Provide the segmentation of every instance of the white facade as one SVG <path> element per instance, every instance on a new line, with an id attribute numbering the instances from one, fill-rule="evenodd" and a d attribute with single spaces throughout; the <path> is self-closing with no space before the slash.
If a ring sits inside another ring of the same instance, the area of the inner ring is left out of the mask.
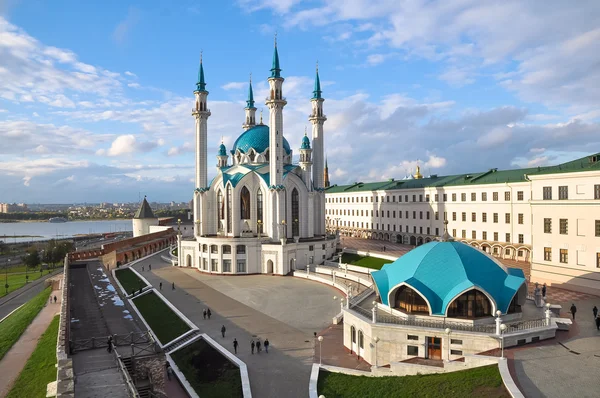
<path id="1" fill-rule="evenodd" d="M 358 183 L 342 187 L 334 186 L 326 191 L 326 221 L 329 232 L 339 229 L 341 235 L 392 241 L 416 246 L 431 240 L 443 233 L 445 216 L 448 221 L 448 231 L 455 239 L 480 248 L 500 258 L 532 262 L 531 281 L 556 285 L 565 284 L 567 288 L 600 294 L 600 170 L 556 172 L 561 166 L 552 166 L 552 173 L 543 174 L 545 170 L 525 169 L 521 181 L 478 184 L 474 181 L 463 185 L 449 184 L 435 187 L 435 177 L 420 180 L 421 188 L 405 188 L 404 180 L 381 183 Z M 580 160 L 585 167 L 597 168 L 600 156 L 594 155 Z M 551 233 L 544 233 L 544 218 L 551 218 Z M 552 199 L 543 199 L 543 187 L 551 187 Z M 566 187 L 568 191 L 567 199 L 559 199 L 559 187 Z M 560 219 L 567 220 L 567 233 L 560 233 Z M 545 261 L 544 248 L 550 248 L 550 259 Z M 386 187 L 397 184 L 392 190 Z"/>
<path id="2" fill-rule="evenodd" d="M 269 125 L 255 124 L 255 110 L 252 89 L 250 85 L 243 127 L 244 131 L 238 138 L 231 151 L 231 165 L 225 145 L 221 144 L 217 158 L 217 176 L 208 184 L 206 177 L 207 162 L 206 158 L 207 120 L 211 113 L 208 109 L 203 67 L 201 63 L 195 98 L 197 103 L 191 114 L 196 118 L 196 186 L 194 193 L 194 217 L 195 231 L 193 240 L 179 240 L 179 265 L 195 267 L 204 272 L 229 273 L 264 273 L 284 275 L 295 269 L 305 268 L 307 264 L 318 264 L 335 253 L 335 237 L 326 237 L 324 214 L 324 193 L 322 189 L 315 189 L 310 173 L 310 156 L 301 158 L 301 165 L 292 164 L 292 152 L 284 136 L 283 109 L 287 102 L 283 94 L 284 77 L 280 77 L 279 58 L 275 47 L 271 76 L 268 80 L 270 89 L 266 104 L 269 109 Z M 310 153 L 310 143 L 307 148 L 300 149 L 302 154 Z M 322 145 L 322 119 L 319 140 Z M 323 156 L 321 152 L 313 157 Z"/>

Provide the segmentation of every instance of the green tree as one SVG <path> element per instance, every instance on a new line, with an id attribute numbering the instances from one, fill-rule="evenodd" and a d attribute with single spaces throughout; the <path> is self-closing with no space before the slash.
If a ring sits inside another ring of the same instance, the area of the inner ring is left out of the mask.
<path id="1" fill-rule="evenodd" d="M 32 247 L 22 259 L 23 262 L 27 267 L 32 268 L 39 266 L 41 263 L 40 255 L 37 249 Z"/>

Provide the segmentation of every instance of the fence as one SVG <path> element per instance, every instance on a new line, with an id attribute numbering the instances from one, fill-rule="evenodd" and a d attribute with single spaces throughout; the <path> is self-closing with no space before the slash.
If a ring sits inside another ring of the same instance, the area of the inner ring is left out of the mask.
<path id="1" fill-rule="evenodd" d="M 367 288 L 362 292 L 358 295 L 350 299 L 350 307 L 357 305 L 369 296 L 375 292 L 372 288 Z"/>
<path id="2" fill-rule="evenodd" d="M 495 325 L 474 325 L 444 321 L 442 322 L 412 319 L 404 319 L 393 315 L 385 314 L 378 312 L 376 316 L 377 323 L 385 323 L 428 328 L 443 329 L 448 328 L 459 331 L 490 333 L 495 333 L 496 329 Z M 351 309 L 354 310 L 359 307 L 356 307 Z"/>
<path id="3" fill-rule="evenodd" d="M 353 311 L 357 313 L 370 320 L 372 320 L 372 311 L 370 310 L 365 309 L 361 307 L 356 306 L 351 309 L 351 311 Z"/>
<path id="4" fill-rule="evenodd" d="M 130 332 L 132 333 L 117 335 L 119 334 L 112 335 L 112 342 L 113 346 L 133 346 L 132 349 L 137 348 L 138 350 L 137 355 L 141 352 L 155 353 L 154 347 L 155 342 L 151 335 L 147 332 Z M 106 337 L 93 337 L 86 339 L 74 340 L 70 342 L 70 349 L 71 353 L 98 348 L 108 347 L 108 336 Z"/>
<path id="5" fill-rule="evenodd" d="M 525 320 L 506 324 L 507 327 L 504 333 L 506 334 L 526 330 L 540 328 L 547 326 L 547 322 L 545 318 L 538 318 L 540 319 Z"/>

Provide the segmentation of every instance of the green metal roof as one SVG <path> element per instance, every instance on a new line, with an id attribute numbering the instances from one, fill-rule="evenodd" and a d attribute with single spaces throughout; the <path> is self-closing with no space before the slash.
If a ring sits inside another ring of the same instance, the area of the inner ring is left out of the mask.
<path id="1" fill-rule="evenodd" d="M 280 66 L 278 53 L 277 48 L 277 46 L 275 45 L 273 57 L 271 72 L 271 77 L 276 78 L 281 78 L 280 73 L 281 69 Z"/>
<path id="2" fill-rule="evenodd" d="M 600 153 L 596 153 L 579 159 L 553 166 L 549 166 L 508 170 L 491 169 L 486 172 L 472 173 L 444 176 L 433 176 L 421 179 L 415 179 L 397 180 L 393 179 L 383 182 L 372 182 L 368 183 L 358 182 L 348 185 L 333 185 L 326 189 L 326 193 L 343 193 L 388 190 L 401 189 L 416 189 L 430 187 L 430 188 L 450 186 L 458 186 L 523 182 L 527 181 L 526 175 L 539 175 L 600 170 Z"/>
<path id="3" fill-rule="evenodd" d="M 318 70 L 317 68 L 314 86 L 313 97 L 311 98 L 316 99 L 320 99 L 322 98 L 322 94 L 319 77 Z"/>
<path id="4" fill-rule="evenodd" d="M 247 153 L 252 148 L 258 153 L 263 153 L 269 146 L 269 127 L 263 124 L 259 124 L 250 128 L 239 136 L 235 142 L 231 151 L 231 154 L 235 154 L 238 149 L 243 153 Z M 287 140 L 284 136 L 283 139 L 283 147 L 287 155 L 291 153 L 291 149 Z"/>
<path id="5" fill-rule="evenodd" d="M 249 84 L 248 98 L 246 102 L 247 102 L 247 106 L 246 107 L 247 109 L 251 109 L 254 108 L 255 100 L 254 102 L 253 96 L 253 92 L 251 80 Z"/>
<path id="6" fill-rule="evenodd" d="M 198 74 L 198 81 L 196 84 L 197 88 L 196 91 L 202 92 L 206 92 L 206 85 L 205 81 L 204 74 L 202 59 L 201 58 L 200 65 L 200 66 Z"/>

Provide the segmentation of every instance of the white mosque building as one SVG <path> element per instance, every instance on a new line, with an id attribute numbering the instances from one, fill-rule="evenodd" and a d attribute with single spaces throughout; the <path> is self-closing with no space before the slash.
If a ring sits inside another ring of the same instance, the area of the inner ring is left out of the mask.
<path id="1" fill-rule="evenodd" d="M 323 112 L 323 98 L 317 69 L 312 99 L 312 112 L 308 119 L 312 125 L 312 140 L 305 134 L 302 140 L 298 165 L 292 163 L 293 152 L 284 136 L 283 109 L 287 103 L 283 93 L 284 79 L 281 74 L 277 45 L 275 45 L 269 83 L 269 95 L 265 102 L 269 110 L 268 124 L 256 123 L 256 109 L 250 80 L 243 130 L 228 153 L 223 143 L 217 154 L 217 175 L 210 183 L 207 179 L 207 121 L 210 115 L 203 65 L 201 59 L 193 111 L 196 130 L 196 172 L 193 205 L 195 231 L 192 240 L 178 240 L 178 260 L 180 265 L 198 268 L 201 272 L 226 274 L 254 274 L 259 273 L 284 275 L 296 269 L 303 269 L 308 264 L 320 264 L 335 253 L 335 236 L 327 236 L 325 226 L 324 123 L 327 119 Z"/>

